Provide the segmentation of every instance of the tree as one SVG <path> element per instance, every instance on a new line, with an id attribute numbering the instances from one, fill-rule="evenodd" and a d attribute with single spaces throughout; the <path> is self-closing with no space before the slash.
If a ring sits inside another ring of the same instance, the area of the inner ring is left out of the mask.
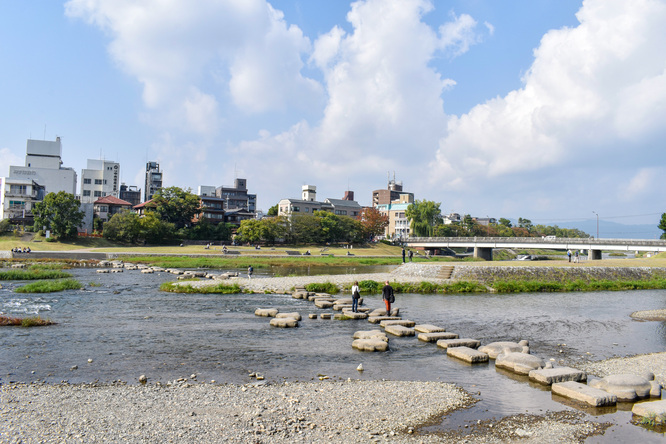
<path id="1" fill-rule="evenodd" d="M 511 228 L 512 226 L 512 224 L 510 220 L 505 218 L 500 218 L 498 222 L 499 224 L 507 228 Z"/>
<path id="2" fill-rule="evenodd" d="M 278 215 L 278 204 L 273 205 L 275 206 L 270 207 L 266 216 L 273 217 Z"/>
<path id="3" fill-rule="evenodd" d="M 174 224 L 175 228 L 177 229 L 189 226 L 192 222 L 193 218 L 201 213 L 201 202 L 198 196 L 192 193 L 190 189 L 184 190 L 178 187 L 160 188 L 152 200 L 156 205 L 155 212 L 165 221 Z"/>
<path id="4" fill-rule="evenodd" d="M 155 212 L 149 212 L 141 218 L 141 236 L 147 243 L 156 244 L 163 244 L 171 242 L 175 239 L 175 224 L 161 220 L 156 214 Z"/>
<path id="5" fill-rule="evenodd" d="M 103 229 L 103 238 L 113 241 L 131 243 L 135 243 L 139 238 L 141 236 L 142 226 L 140 218 L 138 214 L 128 211 L 123 211 L 113 215 L 110 220 L 105 223 Z"/>
<path id="6" fill-rule="evenodd" d="M 418 200 L 408 206 L 405 212 L 405 216 L 410 220 L 410 224 L 411 234 L 418 237 L 425 236 L 432 236 L 434 226 L 442 223 L 440 204 L 431 201 L 423 200 Z"/>
<path id="7" fill-rule="evenodd" d="M 387 215 L 383 215 L 377 208 L 367 207 L 369 208 L 363 208 L 358 218 L 362 226 L 363 234 L 366 239 L 371 239 L 376 236 L 384 234 L 385 230 L 389 223 L 389 219 Z"/>
<path id="8" fill-rule="evenodd" d="M 54 236 L 63 239 L 69 239 L 76 238 L 78 234 L 77 228 L 81 226 L 85 214 L 80 209 L 80 204 L 74 195 L 60 190 L 58 193 L 48 193 L 42 202 L 36 203 L 33 212 L 36 231 L 44 228 L 51 231 Z"/>
<path id="9" fill-rule="evenodd" d="M 664 231 L 660 237 L 662 239 L 666 239 L 666 213 L 663 213 L 661 217 L 660 224 L 659 222 L 658 228 Z"/>
<path id="10" fill-rule="evenodd" d="M 518 225 L 520 228 L 524 228 L 529 232 L 531 232 L 533 227 L 531 220 L 527 219 L 522 219 L 524 218 L 519 217 L 518 221 Z"/>

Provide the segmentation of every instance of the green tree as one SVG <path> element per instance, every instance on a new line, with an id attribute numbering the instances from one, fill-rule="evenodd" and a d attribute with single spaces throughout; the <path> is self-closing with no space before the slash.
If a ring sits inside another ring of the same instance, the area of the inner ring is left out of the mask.
<path id="1" fill-rule="evenodd" d="M 299 244 L 318 244 L 322 243 L 320 218 L 310 214 L 293 214 L 290 221 L 289 240 L 294 243 Z"/>
<path id="2" fill-rule="evenodd" d="M 663 213 L 661 217 L 660 224 L 659 222 L 658 228 L 662 230 L 663 232 L 661 236 L 659 237 L 662 239 L 666 239 L 666 213 Z"/>
<path id="3" fill-rule="evenodd" d="M 184 190 L 178 187 L 160 188 L 152 200 L 156 205 L 155 211 L 162 220 L 174 224 L 176 229 L 186 227 L 191 225 L 193 219 L 201 213 L 201 202 L 198 196 L 192 193 L 190 189 Z"/>
<path id="4" fill-rule="evenodd" d="M 111 241 L 134 243 L 140 238 L 142 230 L 140 217 L 135 213 L 128 211 L 123 211 L 113 215 L 110 220 L 104 224 L 103 237 Z"/>
<path id="5" fill-rule="evenodd" d="M 67 193 L 62 190 L 57 193 L 48 193 L 42 202 L 36 203 L 33 212 L 36 231 L 44 228 L 51 231 L 55 237 L 62 239 L 69 239 L 76 238 L 78 234 L 77 228 L 81 226 L 85 214 L 80 209 L 80 204 L 73 194 Z"/>
<path id="6" fill-rule="evenodd" d="M 164 244 L 172 242 L 176 239 L 175 235 L 176 231 L 175 224 L 161 220 L 155 212 L 149 212 L 140 218 L 141 224 L 141 236 L 147 243 L 156 244 Z"/>
<path id="7" fill-rule="evenodd" d="M 270 207 L 266 216 L 273 217 L 278 215 L 278 204 L 273 205 L 275 206 Z"/>
<path id="8" fill-rule="evenodd" d="M 423 200 L 418 200 L 408 206 L 405 212 L 405 216 L 410 220 L 410 229 L 413 236 L 419 237 L 432 236 L 434 227 L 442 222 L 440 203 L 436 203 L 431 201 Z"/>
<path id="9" fill-rule="evenodd" d="M 507 228 L 511 228 L 512 226 L 512 224 L 510 220 L 505 218 L 500 218 L 498 222 L 499 224 Z"/>

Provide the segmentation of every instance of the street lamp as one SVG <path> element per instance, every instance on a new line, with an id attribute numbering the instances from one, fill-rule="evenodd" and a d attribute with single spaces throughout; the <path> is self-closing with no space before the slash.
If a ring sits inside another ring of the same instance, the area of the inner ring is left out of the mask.
<path id="1" fill-rule="evenodd" d="M 595 211 L 591 211 L 596 215 L 596 223 L 597 221 L 596 231 L 597 233 L 596 238 L 599 239 L 599 215 Z"/>

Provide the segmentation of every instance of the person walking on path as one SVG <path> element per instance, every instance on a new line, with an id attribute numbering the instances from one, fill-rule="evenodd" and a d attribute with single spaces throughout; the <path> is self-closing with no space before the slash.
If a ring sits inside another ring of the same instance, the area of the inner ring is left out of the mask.
<path id="1" fill-rule="evenodd" d="M 404 246 L 402 249 L 402 262 L 405 263 L 405 258 L 406 254 Z"/>
<path id="2" fill-rule="evenodd" d="M 386 307 L 386 312 L 387 312 L 386 316 L 391 316 L 391 304 L 395 301 L 394 294 L 394 290 L 390 285 L 388 279 L 382 289 L 382 297 L 385 303 Z"/>
<path id="3" fill-rule="evenodd" d="M 249 265 L 248 268 L 248 279 L 251 279 L 253 273 L 253 269 L 252 265 Z"/>
<path id="4" fill-rule="evenodd" d="M 575 252 L 574 263 L 578 263 L 579 261 L 579 250 L 576 250 Z"/>
<path id="5" fill-rule="evenodd" d="M 408 253 L 409 261 L 412 262 L 413 258 L 413 251 L 411 250 L 409 250 L 409 255 Z"/>
<path id="6" fill-rule="evenodd" d="M 355 281 L 351 289 L 352 295 L 352 312 L 357 313 L 358 313 L 358 304 L 360 297 L 360 291 L 357 280 Z"/>
<path id="7" fill-rule="evenodd" d="M 571 262 L 572 257 L 572 253 L 570 249 L 568 251 L 567 249 L 567 253 L 568 261 Z"/>

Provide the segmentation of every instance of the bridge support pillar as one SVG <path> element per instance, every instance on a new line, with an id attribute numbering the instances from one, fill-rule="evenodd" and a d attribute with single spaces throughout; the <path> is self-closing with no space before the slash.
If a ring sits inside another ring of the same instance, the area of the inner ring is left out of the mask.
<path id="1" fill-rule="evenodd" d="M 588 260 L 601 260 L 602 258 L 602 251 L 600 250 L 589 249 L 588 252 Z"/>
<path id="2" fill-rule="evenodd" d="M 476 258 L 480 258 L 488 261 L 492 261 L 492 248 L 488 247 L 474 247 L 474 251 L 473 256 Z"/>

